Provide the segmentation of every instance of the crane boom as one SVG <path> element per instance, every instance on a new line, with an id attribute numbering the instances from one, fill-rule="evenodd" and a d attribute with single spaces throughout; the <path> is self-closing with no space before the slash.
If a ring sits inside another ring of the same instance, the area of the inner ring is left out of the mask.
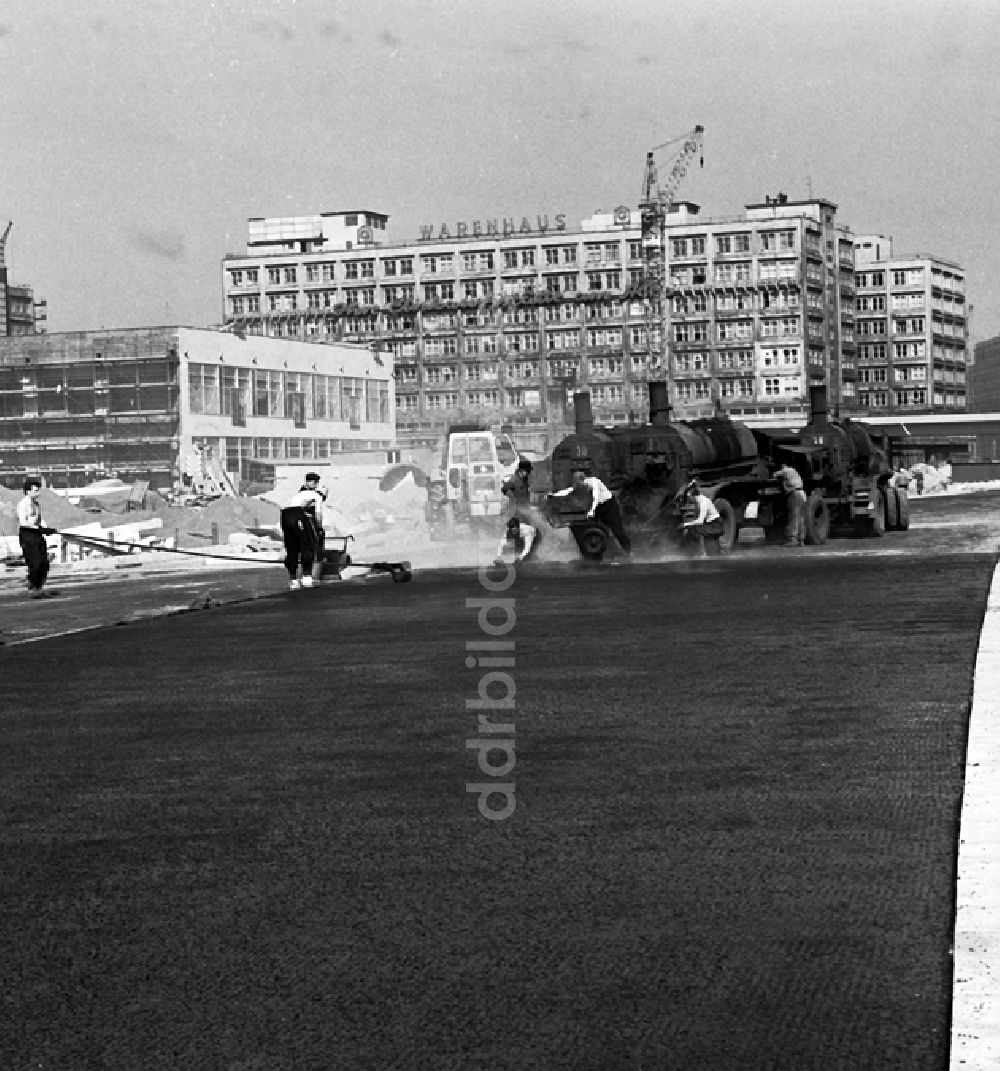
<path id="1" fill-rule="evenodd" d="M 0 266 L 3 266 L 4 262 L 4 254 L 6 242 L 13 225 L 13 221 L 9 221 L 5 230 L 0 238 Z"/>
<path id="2" fill-rule="evenodd" d="M 659 365 L 666 361 L 666 222 L 676 193 L 695 155 L 701 152 L 704 127 L 698 124 L 688 133 L 654 148 L 647 153 L 642 196 L 640 202 L 641 234 L 643 257 L 643 292 L 646 303 L 648 341 L 651 354 Z M 679 142 L 681 144 L 665 183 L 661 186 L 654 153 Z M 658 313 L 658 344 L 654 347 L 654 317 Z"/>

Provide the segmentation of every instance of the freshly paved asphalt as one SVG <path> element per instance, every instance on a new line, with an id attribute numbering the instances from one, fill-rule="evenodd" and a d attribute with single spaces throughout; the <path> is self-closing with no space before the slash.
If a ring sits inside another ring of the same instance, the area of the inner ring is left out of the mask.
<path id="1" fill-rule="evenodd" d="M 31 642 L 4 619 L 0 848 L 0 1068 L 431 1068 L 924 1069 L 947 1067 L 957 831 L 973 665 L 995 554 L 899 552 L 916 531 L 867 554 L 853 548 L 636 567 L 522 569 L 504 598 L 512 598 L 514 666 L 467 665 L 467 647 L 490 639 L 469 600 L 491 598 L 473 570 L 419 573 L 409 585 L 379 579 L 253 599 L 270 580 L 248 580 L 246 601 Z M 515 766 L 492 781 L 514 785 L 515 812 L 502 822 L 481 817 L 467 783 L 494 783 L 476 768 L 476 700 L 485 672 L 510 673 L 515 707 L 488 714 L 514 742 Z M 92 586 L 118 594 L 119 621 L 128 621 L 145 581 Z M 71 614 L 71 602 L 29 603 L 25 614 Z M 163 609 L 199 604 L 184 586 Z"/>

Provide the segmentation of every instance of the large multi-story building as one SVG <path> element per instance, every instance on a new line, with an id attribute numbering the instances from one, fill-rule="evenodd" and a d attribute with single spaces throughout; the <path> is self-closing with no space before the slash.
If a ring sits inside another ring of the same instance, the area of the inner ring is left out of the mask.
<path id="1" fill-rule="evenodd" d="M 797 423 L 806 412 L 810 384 L 826 384 L 832 406 L 847 414 L 964 408 L 967 325 L 963 273 L 957 265 L 933 256 L 893 259 L 890 241 L 878 236 L 857 240 L 836 218 L 837 206 L 826 200 L 791 201 L 781 193 L 733 217 L 709 218 L 688 201 L 674 205 L 667 219 L 663 302 L 648 298 L 639 212 L 625 207 L 596 215 L 570 231 L 563 215 L 509 218 L 426 227 L 415 241 L 386 244 L 381 239 L 389 216 L 372 210 L 250 221 L 248 251 L 223 259 L 224 317 L 252 334 L 332 340 L 358 339 L 392 352 L 397 365 L 398 429 L 403 440 L 434 439 L 448 422 L 473 419 L 513 425 L 523 445 L 547 448 L 562 430 L 568 396 L 576 389 L 589 389 L 597 420 L 610 423 L 644 417 L 649 377 L 666 378 L 679 417 L 703 416 L 718 407 L 750 423 Z"/>
<path id="2" fill-rule="evenodd" d="M 964 272 L 957 264 L 928 254 L 904 258 L 894 257 L 891 239 L 880 235 L 856 237 L 858 403 L 862 410 L 877 415 L 886 412 L 961 412 L 967 408 L 966 374 L 968 327 Z"/>
<path id="3" fill-rule="evenodd" d="M 235 337 L 233 333 L 183 327 L 157 327 L 0 338 L 0 481 L 16 487 L 26 473 L 41 474 L 57 486 L 79 486 L 96 477 L 113 473 L 125 479 L 146 479 L 155 487 L 168 487 L 210 457 L 234 480 L 266 480 L 275 464 L 329 462 L 341 453 L 374 452 L 384 461 L 395 442 L 392 360 L 361 346 L 338 343 L 328 348 L 300 340 Z"/>
<path id="4" fill-rule="evenodd" d="M 836 206 L 826 201 L 791 202 L 783 195 L 747 207 L 745 216 L 707 219 L 689 202 L 674 206 L 667 224 L 665 308 L 645 298 L 640 212 L 625 207 L 596 215 L 571 232 L 563 215 L 499 219 L 423 228 L 419 239 L 397 245 L 376 242 L 389 217 L 368 210 L 250 221 L 248 251 L 223 258 L 224 317 L 252 335 L 292 336 L 322 340 L 360 339 L 392 352 L 397 368 L 397 425 L 402 439 L 434 438 L 448 422 L 473 419 L 512 424 L 524 445 L 549 446 L 552 433 L 561 435 L 568 393 L 589 388 L 597 419 L 610 423 L 645 417 L 648 378 L 667 376 L 679 416 L 708 415 L 717 405 L 744 419 L 794 420 L 806 410 L 810 382 L 827 382 L 835 404 L 850 405 L 855 401 L 853 240 L 835 221 Z"/>

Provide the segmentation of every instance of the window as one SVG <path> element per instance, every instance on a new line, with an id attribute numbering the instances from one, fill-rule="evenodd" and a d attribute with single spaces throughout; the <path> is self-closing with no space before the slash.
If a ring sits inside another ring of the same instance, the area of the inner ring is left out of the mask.
<path id="1" fill-rule="evenodd" d="M 671 239 L 671 256 L 677 258 L 682 258 L 688 256 L 688 240 L 683 238 L 681 239 Z"/>
<path id="2" fill-rule="evenodd" d="M 703 323 L 692 323 L 688 324 L 674 324 L 674 341 L 679 342 L 692 342 L 705 341 L 707 337 L 707 324 Z"/>
<path id="3" fill-rule="evenodd" d="M 341 379 L 341 401 L 343 415 L 342 419 L 346 419 L 352 429 L 360 430 L 365 409 L 365 380 L 359 378 L 345 377 Z"/>
<path id="4" fill-rule="evenodd" d="M 454 408 L 458 406 L 458 393 L 434 393 L 426 395 L 426 405 L 429 410 L 438 410 Z"/>
<path id="5" fill-rule="evenodd" d="M 189 392 L 190 396 L 189 404 L 191 413 L 214 415 L 221 413 L 219 387 L 219 367 L 192 363 L 188 367 Z"/>
<path id="6" fill-rule="evenodd" d="M 426 357 L 431 358 L 445 356 L 449 356 L 457 354 L 457 339 L 454 337 L 447 336 L 445 337 L 430 337 L 425 339 L 424 344 L 424 352 Z"/>
<path id="7" fill-rule="evenodd" d="M 753 340 L 753 325 L 751 320 L 745 321 L 725 321 L 717 323 L 717 336 L 719 341 Z"/>
<path id="8" fill-rule="evenodd" d="M 234 426 L 245 426 L 251 399 L 250 380 L 250 370 L 225 366 L 222 371 L 221 413 L 230 417 Z"/>
<path id="9" fill-rule="evenodd" d="M 750 251 L 750 237 L 749 233 L 735 233 L 737 234 L 720 235 L 716 237 L 716 251 L 717 255 L 727 255 L 733 253 L 746 253 Z"/>
<path id="10" fill-rule="evenodd" d="M 546 335 L 547 347 L 550 350 L 567 349 L 573 349 L 579 347 L 579 330 L 573 329 L 571 330 L 548 330 Z"/>
<path id="11" fill-rule="evenodd" d="M 759 236 L 761 252 L 777 252 L 795 250 L 795 230 L 777 230 L 775 231 L 762 231 Z"/>
<path id="12" fill-rule="evenodd" d="M 698 352 L 679 354 L 674 357 L 674 362 L 675 370 L 679 372 L 704 371 L 709 369 L 710 362 L 708 353 Z"/>
<path id="13" fill-rule="evenodd" d="M 511 353 L 536 351 L 539 347 L 538 342 L 539 342 L 537 334 L 517 333 L 512 333 L 506 337 L 506 350 Z"/>
<path id="14" fill-rule="evenodd" d="M 283 280 L 286 285 L 296 284 L 297 279 L 297 272 L 295 267 L 285 267 L 283 271 Z"/>
<path id="15" fill-rule="evenodd" d="M 587 332 L 587 345 L 591 347 L 621 347 L 622 343 L 623 332 L 621 328 L 590 328 Z"/>
<path id="16" fill-rule="evenodd" d="M 273 371 L 255 371 L 254 376 L 254 415 L 265 417 L 284 417 L 285 413 L 284 402 L 284 381 L 282 372 Z"/>
<path id="17" fill-rule="evenodd" d="M 453 271 L 453 254 L 433 254 L 421 256 L 421 271 L 426 274 L 449 273 Z"/>

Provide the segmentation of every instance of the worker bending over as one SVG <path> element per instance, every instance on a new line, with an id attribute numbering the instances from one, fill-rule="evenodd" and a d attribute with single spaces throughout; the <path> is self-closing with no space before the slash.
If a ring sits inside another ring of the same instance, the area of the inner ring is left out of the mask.
<path id="1" fill-rule="evenodd" d="M 691 513 L 690 518 L 684 521 L 681 526 L 682 536 L 695 544 L 697 558 L 708 557 L 705 542 L 706 538 L 718 541 L 724 532 L 724 525 L 719 511 L 712 500 L 702 493 L 698 480 L 691 480 L 684 491 L 683 507 L 685 514 Z"/>
<path id="2" fill-rule="evenodd" d="M 293 590 L 314 585 L 312 571 L 314 562 L 322 557 L 324 540 L 323 519 L 323 505 L 327 497 L 326 489 L 320 486 L 320 477 L 317 473 L 308 472 L 303 485 L 286 508 L 281 510 L 280 521 L 286 554 L 285 566 L 290 578 L 289 587 Z M 301 565 L 301 581 L 298 575 Z"/>
<path id="3" fill-rule="evenodd" d="M 535 559 L 541 540 L 541 535 L 538 528 L 524 520 L 515 516 L 507 522 L 504 535 L 499 545 L 494 564 L 505 564 L 505 553 L 509 547 L 513 547 L 515 563 L 520 563 Z"/>
<path id="4" fill-rule="evenodd" d="M 582 470 L 573 470 L 571 487 L 553 493 L 548 497 L 559 497 L 586 492 L 591 496 L 591 503 L 586 518 L 598 520 L 610 530 L 626 554 L 631 556 L 631 542 L 625 530 L 620 510 L 617 502 L 605 484 L 597 476 L 589 476 Z"/>

